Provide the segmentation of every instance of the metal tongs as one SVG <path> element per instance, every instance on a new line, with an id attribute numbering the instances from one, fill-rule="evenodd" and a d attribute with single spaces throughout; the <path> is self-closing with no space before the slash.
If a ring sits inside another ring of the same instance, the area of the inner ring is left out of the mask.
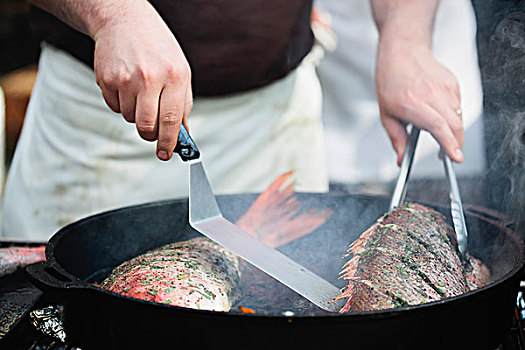
<path id="1" fill-rule="evenodd" d="M 468 234 L 457 180 L 450 157 L 441 149 L 441 158 L 442 156 L 445 171 L 450 187 L 450 191 L 449 195 L 450 201 L 452 219 L 460 253 L 464 261 L 468 262 L 469 258 L 468 243 Z M 408 139 L 407 145 L 402 160 L 397 182 L 392 196 L 389 210 L 393 210 L 405 201 L 408 177 L 410 173 L 417 144 L 420 132 L 419 128 L 412 126 Z"/>

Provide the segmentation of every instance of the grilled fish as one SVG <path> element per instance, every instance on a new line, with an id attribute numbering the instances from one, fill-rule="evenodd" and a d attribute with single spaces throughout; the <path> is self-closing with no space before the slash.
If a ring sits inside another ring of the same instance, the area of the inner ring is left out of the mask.
<path id="1" fill-rule="evenodd" d="M 475 268 L 467 270 L 460 258 L 454 232 L 440 213 L 419 204 L 405 204 L 384 215 L 348 247 L 348 256 L 352 257 L 345 265 L 341 273 L 343 279 L 347 280 L 348 284 L 336 299 L 349 298 L 340 312 L 378 310 L 424 303 L 458 295 L 486 284 L 489 280 L 489 271 L 479 260 L 472 258 L 469 264 Z"/>
<path id="2" fill-rule="evenodd" d="M 102 283 L 101 287 L 110 291 L 135 298 L 178 306 L 217 311 L 229 311 L 235 300 L 236 287 L 240 278 L 239 261 L 238 257 L 228 250 L 204 237 L 199 237 L 187 241 L 169 244 L 136 257 L 118 266 Z"/>

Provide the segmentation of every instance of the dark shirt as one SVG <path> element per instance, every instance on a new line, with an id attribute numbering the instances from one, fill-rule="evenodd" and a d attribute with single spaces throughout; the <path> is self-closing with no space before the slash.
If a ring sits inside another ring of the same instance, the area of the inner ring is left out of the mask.
<path id="1" fill-rule="evenodd" d="M 295 68 L 309 51 L 313 43 L 313 35 L 310 28 L 310 20 L 312 0 L 186 0 L 182 1 L 166 0 L 150 0 L 174 34 L 184 52 L 192 70 L 192 87 L 195 96 L 218 96 L 241 92 L 263 86 L 282 77 Z M 46 12 L 33 8 L 31 18 L 32 28 L 38 40 L 47 42 L 65 51 L 93 68 L 94 43 L 91 38 L 76 31 Z"/>

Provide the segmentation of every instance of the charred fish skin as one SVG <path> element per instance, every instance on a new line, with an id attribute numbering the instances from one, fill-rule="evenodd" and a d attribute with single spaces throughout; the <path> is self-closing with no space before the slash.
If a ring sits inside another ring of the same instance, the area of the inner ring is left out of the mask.
<path id="1" fill-rule="evenodd" d="M 382 216 L 349 247 L 347 256 L 352 256 L 341 272 L 342 278 L 348 281 L 348 285 L 336 299 L 348 298 L 347 302 L 340 312 L 381 310 L 401 306 L 417 305 L 465 293 L 488 282 L 490 273 L 478 259 L 475 270 L 471 275 L 464 271 L 463 264 L 460 258 L 454 232 L 441 214 L 434 210 L 419 204 L 407 203 Z"/>
<path id="2" fill-rule="evenodd" d="M 121 264 L 102 282 L 101 287 L 109 291 L 139 299 L 183 307 L 196 309 L 216 311 L 229 311 L 236 299 L 237 288 L 240 278 L 239 258 L 228 250 L 203 237 L 199 237 L 187 241 L 169 244 L 143 254 Z"/>

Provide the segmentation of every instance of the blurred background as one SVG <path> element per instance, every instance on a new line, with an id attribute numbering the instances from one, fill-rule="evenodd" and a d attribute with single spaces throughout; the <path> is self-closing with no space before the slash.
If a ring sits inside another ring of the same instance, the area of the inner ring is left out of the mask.
<path id="1" fill-rule="evenodd" d="M 525 217 L 525 1 L 511 0 L 442 0 L 437 15 L 433 43 L 436 58 L 453 72 L 460 82 L 466 131 L 464 164 L 456 166 L 463 198 L 466 203 L 505 214 L 508 224 L 514 226 L 523 236 Z M 324 121 L 328 166 L 332 191 L 390 194 L 397 174 L 395 157 L 386 134 L 380 125 L 373 79 L 377 34 L 368 1 L 315 0 L 315 5 L 326 13 L 338 44 L 326 54 L 318 69 L 324 93 Z M 23 122 L 25 112 L 37 71 L 39 45 L 32 37 L 28 21 L 29 6 L 24 0 L 0 0 L 0 121 L 5 127 L 0 129 L 0 179 L 3 183 Z M 448 190 L 442 165 L 437 156 L 438 145 L 427 135 L 423 135 L 419 143 L 408 193 L 409 197 L 446 202 Z"/>
<path id="2" fill-rule="evenodd" d="M 22 0 L 0 0 L 0 85 L 4 93 L 5 109 L 5 135 L 5 140 L 2 144 L 4 148 L 4 166 L 9 164 L 18 136 L 36 74 L 39 51 L 39 45 L 33 38 L 29 27 L 28 16 L 30 5 Z"/>

